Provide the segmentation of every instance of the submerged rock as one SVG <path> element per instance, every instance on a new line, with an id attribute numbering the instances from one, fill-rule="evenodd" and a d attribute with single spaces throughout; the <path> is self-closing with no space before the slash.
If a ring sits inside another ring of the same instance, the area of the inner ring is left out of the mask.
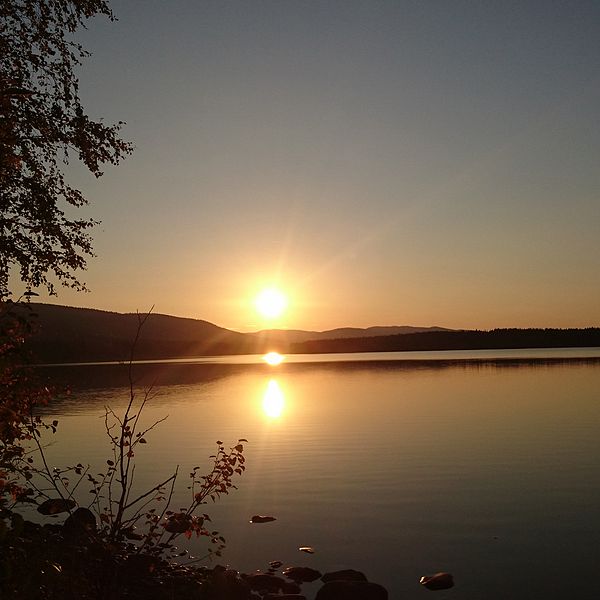
<path id="1" fill-rule="evenodd" d="M 428 589 L 433 590 L 439 590 L 448 589 L 454 586 L 454 582 L 453 577 L 450 573 L 444 572 L 440 572 L 430 576 L 424 576 L 420 578 L 420 583 Z"/>
<path id="2" fill-rule="evenodd" d="M 384 587 L 378 584 L 366 581 L 350 581 L 339 580 L 335 581 L 330 581 L 324 584 L 318 591 L 314 600 L 388 600 L 388 592 Z"/>

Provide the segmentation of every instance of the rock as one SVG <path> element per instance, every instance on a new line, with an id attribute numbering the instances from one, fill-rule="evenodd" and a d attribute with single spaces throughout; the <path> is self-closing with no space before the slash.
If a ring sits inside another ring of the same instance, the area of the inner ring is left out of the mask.
<path id="1" fill-rule="evenodd" d="M 58 514 L 62 512 L 68 512 L 76 506 L 76 502 L 71 499 L 66 499 L 58 498 L 56 499 L 50 499 L 45 501 L 40 505 L 38 506 L 37 511 L 44 515 L 51 515 Z"/>
<path id="2" fill-rule="evenodd" d="M 245 579 L 251 590 L 258 591 L 264 591 L 276 593 L 286 584 L 284 579 L 275 575 L 266 573 L 254 573 L 246 576 Z"/>
<path id="3" fill-rule="evenodd" d="M 93 535 L 97 532 L 97 525 L 95 516 L 89 509 L 80 507 L 75 510 L 65 521 L 63 525 L 63 531 L 65 535 L 72 537 L 79 537 Z"/>
<path id="4" fill-rule="evenodd" d="M 346 570 L 341 570 L 324 574 L 320 579 L 325 583 L 332 581 L 368 581 L 366 576 L 361 572 L 357 571 L 353 569 L 344 569 Z"/>
<path id="5" fill-rule="evenodd" d="M 264 523 L 274 521 L 276 520 L 276 518 L 272 516 L 255 515 L 251 517 L 250 522 L 254 524 L 259 523 Z"/>
<path id="6" fill-rule="evenodd" d="M 296 582 L 311 582 L 316 580 L 321 577 L 321 573 L 314 569 L 307 567 L 288 567 L 283 571 L 283 575 Z"/>
<path id="7" fill-rule="evenodd" d="M 269 593 L 263 596 L 262 600 L 306 600 L 305 596 L 298 594 L 273 594 Z"/>
<path id="8" fill-rule="evenodd" d="M 324 584 L 318 591 L 314 600 L 388 600 L 388 592 L 384 587 L 378 584 L 366 581 L 347 581 L 340 580 L 336 581 L 330 581 Z"/>
<path id="9" fill-rule="evenodd" d="M 276 561 L 270 561 L 269 564 L 272 569 L 279 569 L 283 564 L 283 562 L 278 560 L 274 560 Z"/>
<path id="10" fill-rule="evenodd" d="M 240 578 L 238 572 L 232 569 L 228 569 L 222 566 L 218 565 L 212 570 L 212 575 L 207 583 L 208 590 L 207 595 L 208 598 L 235 600 L 248 600 L 251 596 L 250 588 L 248 582 Z"/>
<path id="11" fill-rule="evenodd" d="M 299 551 L 301 551 L 310 554 L 314 554 L 315 550 L 311 547 L 305 546 L 301 546 L 303 547 L 299 547 Z"/>
<path id="12" fill-rule="evenodd" d="M 129 554 L 123 565 L 124 567 L 129 574 L 136 576 L 140 576 L 147 575 L 154 572 L 160 565 L 162 561 L 156 557 L 143 554 Z"/>
<path id="13" fill-rule="evenodd" d="M 300 585 L 298 583 L 285 581 L 281 588 L 281 592 L 284 594 L 300 594 L 302 590 L 301 589 Z"/>
<path id="14" fill-rule="evenodd" d="M 424 576 L 420 578 L 420 583 L 428 589 L 433 590 L 439 590 L 448 589 L 454 586 L 454 582 L 453 577 L 450 573 L 443 572 L 439 572 L 431 576 Z"/>

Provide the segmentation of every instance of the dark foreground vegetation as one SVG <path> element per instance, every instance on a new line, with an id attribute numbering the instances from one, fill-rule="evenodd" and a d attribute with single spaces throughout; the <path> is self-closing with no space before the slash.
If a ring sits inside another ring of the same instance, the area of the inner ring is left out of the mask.
<path id="1" fill-rule="evenodd" d="M 44 448 L 59 429 L 59 421 L 46 422 L 37 414 L 40 407 L 52 401 L 52 393 L 37 380 L 34 372 L 24 367 L 23 341 L 30 333 L 30 323 L 7 303 L 0 307 L 0 453 L 0 598 L 67 600 L 165 599 L 186 598 L 202 600 L 303 599 L 302 584 L 321 581 L 316 600 L 387 600 L 386 589 L 369 581 L 360 571 L 347 570 L 324 574 L 310 567 L 284 565 L 274 560 L 263 570 L 245 574 L 218 564 L 226 539 L 214 527 L 205 506 L 236 489 L 234 482 L 245 471 L 244 438 L 227 448 L 220 440 L 205 470 L 197 466 L 187 475 L 188 507 L 172 507 L 173 494 L 180 477 L 177 466 L 171 476 L 142 492 L 133 486 L 137 454 L 142 451 L 160 422 L 144 423 L 143 412 L 152 390 L 139 390 L 133 385 L 133 361 L 122 367 L 128 370 L 129 402 L 122 415 L 105 406 L 102 423 L 111 449 L 104 465 L 88 465 L 83 457 L 75 466 L 49 467 Z M 192 557 L 185 548 L 185 539 L 193 537 L 207 540 L 205 557 Z M 255 515 L 250 519 L 254 525 L 274 521 L 274 516 Z M 132 358 L 146 317 L 140 317 L 131 352 Z"/>
<path id="2" fill-rule="evenodd" d="M 78 509 L 61 524 L 35 524 L 14 515 L 9 528 L 2 531 L 0 538 L 0 593 L 3 598 L 17 598 L 21 600 L 111 600 L 124 599 L 147 600 L 170 600 L 182 598 L 196 600 L 304 600 L 302 589 L 304 583 L 318 581 L 320 585 L 314 600 L 387 600 L 388 594 L 383 586 L 369 581 L 363 573 L 350 569 L 322 574 L 318 570 L 307 567 L 286 567 L 279 561 L 272 561 L 263 572 L 243 573 L 221 565 L 209 566 L 184 565 L 138 552 L 135 545 L 124 543 L 107 544 L 97 534 L 94 526 L 84 520 L 78 521 Z M 442 588 L 431 587 L 428 581 L 421 582 L 431 589 L 443 589 L 453 584 L 451 579 Z"/>

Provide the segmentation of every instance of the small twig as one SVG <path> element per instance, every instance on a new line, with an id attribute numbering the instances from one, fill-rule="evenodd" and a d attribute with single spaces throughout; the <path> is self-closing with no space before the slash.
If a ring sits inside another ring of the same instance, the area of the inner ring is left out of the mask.
<path id="1" fill-rule="evenodd" d="M 52 471 L 49 466 L 47 462 L 45 454 L 41 443 L 38 437 L 40 434 L 36 427 L 34 418 L 32 413 L 30 413 L 31 429 L 33 438 L 40 454 L 47 475 L 51 480 L 53 488 L 60 497 L 60 498 L 64 500 L 64 497 L 56 484 L 56 482 L 52 474 Z M 47 480 L 49 478 L 43 477 Z M 42 474 L 40 471 L 40 475 Z"/>

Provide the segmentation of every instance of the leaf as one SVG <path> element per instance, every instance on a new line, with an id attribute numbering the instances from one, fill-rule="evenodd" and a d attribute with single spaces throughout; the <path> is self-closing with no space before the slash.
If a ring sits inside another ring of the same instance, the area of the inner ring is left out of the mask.
<path id="1" fill-rule="evenodd" d="M 142 444 L 146 444 L 148 442 L 143 438 L 141 438 L 137 441 Z"/>
<path id="2" fill-rule="evenodd" d="M 301 546 L 303 547 L 299 547 L 299 551 L 304 552 L 310 554 L 314 554 L 315 550 L 311 547 L 305 546 Z"/>
<path id="3" fill-rule="evenodd" d="M 176 513 L 169 517 L 164 525 L 165 530 L 171 533 L 186 533 L 190 530 L 191 522 L 191 517 L 182 511 L 181 513 Z M 190 538 L 191 536 L 191 530 L 190 532 Z"/>

